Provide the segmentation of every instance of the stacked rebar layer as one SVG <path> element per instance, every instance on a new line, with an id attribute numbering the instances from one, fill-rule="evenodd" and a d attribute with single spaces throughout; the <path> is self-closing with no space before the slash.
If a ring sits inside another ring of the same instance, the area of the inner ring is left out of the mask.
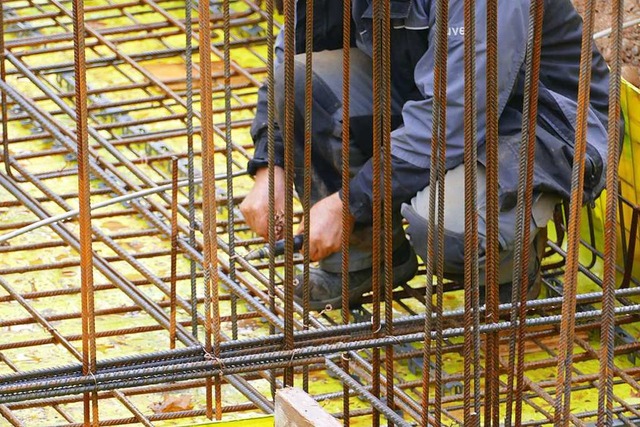
<path id="1" fill-rule="evenodd" d="M 639 207 L 612 190 L 607 195 L 606 239 L 586 231 L 594 229 L 592 210 L 580 210 L 581 186 L 576 182 L 572 204 L 558 209 L 545 254 L 542 299 L 498 306 L 497 286 L 488 286 L 486 308 L 478 296 L 477 258 L 469 257 L 464 285 L 443 280 L 440 260 L 429 261 L 411 283 L 393 290 L 389 270 L 373 269 L 374 290 L 361 308 L 312 312 L 292 299 L 295 276 L 309 269 L 306 246 L 299 257 L 288 244 L 283 257 L 248 263 L 242 256 L 266 243 L 249 231 L 236 207 L 253 184 L 245 169 L 253 147 L 249 133 L 259 87 L 267 79 L 270 119 L 273 115 L 273 43 L 283 17 L 274 15 L 273 0 L 258 4 L 245 0 L 215 2 L 140 0 L 7 0 L 1 2 L 3 168 L 0 174 L 0 413 L 7 425 L 163 425 L 177 419 L 194 422 L 273 412 L 273 392 L 286 384 L 302 387 L 348 425 L 410 424 L 519 425 L 614 423 L 633 424 L 640 416 L 640 386 L 637 382 L 640 278 L 631 275 L 638 236 Z M 389 3 L 374 0 L 374 36 L 382 48 L 374 52 L 374 143 L 386 149 L 374 150 L 375 188 L 390 189 L 389 52 Z M 524 218 L 531 214 L 530 169 L 535 135 L 524 132 L 519 213 Z M 532 2 L 528 86 L 537 87 L 541 2 Z M 295 204 L 290 190 L 283 225 L 289 243 L 295 226 L 310 210 L 308 197 Z M 432 199 L 444 173 L 445 135 L 435 132 L 434 145 Z M 496 162 L 497 108 L 487 110 L 487 169 Z M 469 110 L 466 161 L 475 162 L 473 93 L 484 88 L 467 88 Z M 441 26 L 436 48 L 440 66 L 446 67 L 446 1 L 438 1 Z M 391 265 L 391 235 L 377 235 L 374 265 Z M 497 177 L 488 173 L 488 225 L 497 219 Z M 293 73 L 285 74 L 285 121 L 293 124 Z M 292 68 L 294 51 L 292 26 L 285 26 L 283 59 Z M 497 64 L 489 60 L 487 98 L 495 100 Z M 468 215 L 467 246 L 478 247 L 473 208 Z M 391 210 L 374 212 L 374 225 L 390 231 Z M 616 257 L 618 221 L 633 224 L 621 238 L 622 253 Z M 612 79 L 612 114 L 619 110 L 619 79 Z M 440 73 L 436 101 L 446 95 L 446 70 Z M 390 207 L 388 190 L 374 195 L 377 207 Z M 284 1 L 284 22 L 293 21 L 295 2 Z M 445 129 L 446 109 L 439 108 L 434 129 Z M 529 88 L 526 104 L 535 118 L 536 93 Z M 433 223 L 431 246 L 440 244 L 443 230 Z M 286 181 L 292 189 L 293 158 L 286 158 Z M 468 206 L 475 206 L 473 177 L 468 177 Z M 497 0 L 488 0 L 489 23 L 495 23 Z M 467 36 L 473 42 L 473 13 L 467 13 Z M 586 14 L 585 49 L 590 50 L 590 16 Z M 344 157 L 348 157 L 349 126 L 343 128 Z M 527 274 L 523 262 L 516 266 L 515 283 Z M 313 1 L 307 0 L 307 24 L 313 24 Z M 622 26 L 620 1 L 612 1 L 614 14 Z M 307 89 L 311 91 L 311 55 L 307 55 Z M 466 74 L 473 73 L 473 55 L 468 51 Z M 345 5 L 345 35 L 349 35 L 349 3 Z M 496 270 L 489 267 L 487 283 L 497 283 Z M 311 127 L 311 103 L 301 107 Z M 496 25 L 487 25 L 488 40 L 496 37 Z M 487 252 L 488 265 L 497 265 L 497 254 Z M 348 66 L 344 66 L 345 95 L 348 102 Z M 617 176 L 609 175 L 608 188 L 617 188 Z M 528 259 L 528 245 L 521 245 L 520 259 Z M 620 63 L 611 63 L 612 75 L 619 76 Z M 277 227 L 272 200 L 270 228 Z M 619 42 L 620 32 L 614 24 L 612 37 Z M 349 293 L 347 280 L 343 282 L 344 301 Z M 497 46 L 489 43 L 486 51 L 492 56 Z M 521 225 L 521 242 L 530 240 Z M 611 131 L 612 147 L 620 136 Z M 283 135 L 289 148 L 293 134 Z M 585 112 L 588 98 L 580 99 Z"/>

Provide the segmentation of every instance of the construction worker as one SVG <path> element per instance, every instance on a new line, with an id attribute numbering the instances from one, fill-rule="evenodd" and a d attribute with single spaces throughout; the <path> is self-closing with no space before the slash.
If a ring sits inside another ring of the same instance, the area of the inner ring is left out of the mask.
<path id="1" fill-rule="evenodd" d="M 350 262 L 350 305 L 356 305 L 372 286 L 372 139 L 372 0 L 352 0 L 352 38 L 350 54 L 350 200 L 341 198 L 342 68 L 342 0 L 314 0 L 314 29 L 313 80 L 312 183 L 309 239 L 311 260 L 320 262 L 310 273 L 311 309 L 322 310 L 328 304 L 335 308 L 341 305 L 341 216 L 343 203 L 348 203 L 352 219 L 346 231 L 351 233 Z M 411 279 L 417 271 L 416 253 L 424 260 L 427 254 L 428 205 L 434 88 L 436 0 L 391 0 L 391 40 L 392 128 L 391 139 L 393 231 L 393 279 L 395 286 Z M 569 0 L 545 0 L 536 139 L 533 215 L 530 222 L 532 242 L 539 229 L 545 226 L 558 202 L 569 197 L 574 148 L 582 20 Z M 522 116 L 530 0 L 500 0 L 498 25 L 499 117 L 500 285 L 512 281 L 519 151 L 522 138 Z M 448 31 L 447 135 L 445 191 L 445 277 L 462 278 L 464 257 L 463 138 L 464 96 L 464 0 L 450 0 Z M 607 146 L 608 68 L 599 52 L 594 48 L 588 128 L 584 193 L 585 203 L 594 200 L 604 187 Z M 240 208 L 249 226 L 264 239 L 268 236 L 267 110 L 266 87 L 261 87 L 252 132 L 256 150 L 247 168 L 256 181 Z M 479 0 L 476 6 L 476 68 L 478 143 L 479 161 L 476 167 L 478 180 L 478 208 L 480 279 L 484 281 L 485 210 L 486 36 L 486 2 Z M 305 1 L 298 1 L 296 12 L 295 103 L 295 185 L 298 193 L 303 194 L 304 105 L 305 67 L 304 57 Z M 283 161 L 284 91 L 283 38 L 281 33 L 276 42 L 276 81 L 275 194 L 276 210 L 283 211 L 285 195 Z M 540 266 L 534 249 L 528 266 L 532 278 Z M 501 286 L 501 300 L 510 299 L 509 286 Z M 403 217 L 410 223 L 405 233 L 401 223 Z M 301 284 L 294 290 L 298 299 L 302 294 Z"/>

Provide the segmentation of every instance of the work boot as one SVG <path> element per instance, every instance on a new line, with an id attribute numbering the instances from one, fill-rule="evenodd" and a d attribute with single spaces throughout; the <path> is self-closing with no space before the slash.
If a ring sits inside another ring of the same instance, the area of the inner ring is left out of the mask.
<path id="1" fill-rule="evenodd" d="M 541 264 L 539 256 L 536 256 L 535 263 L 528 275 L 527 292 L 527 300 L 529 301 L 537 299 L 541 291 L 542 282 L 541 277 Z M 506 304 L 511 302 L 512 294 L 512 282 L 499 284 L 499 304 Z M 481 286 L 479 296 L 481 305 L 485 303 L 485 295 L 486 291 L 485 286 Z"/>
<path id="2" fill-rule="evenodd" d="M 310 310 L 321 311 L 329 306 L 333 309 L 341 308 L 342 300 L 342 284 L 341 273 L 333 273 L 317 268 L 310 268 L 309 275 L 310 299 L 309 303 Z M 409 242 L 405 243 L 393 253 L 393 283 L 394 287 L 405 283 L 414 277 L 418 268 L 416 256 Z M 349 272 L 349 307 L 360 305 L 364 294 L 372 290 L 372 268 Z M 294 290 L 294 298 L 298 304 L 303 305 L 303 275 L 297 275 L 298 284 Z"/>

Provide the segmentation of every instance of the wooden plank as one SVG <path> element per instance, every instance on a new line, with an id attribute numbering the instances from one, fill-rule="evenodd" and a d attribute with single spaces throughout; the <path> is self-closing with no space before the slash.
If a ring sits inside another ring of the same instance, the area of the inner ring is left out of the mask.
<path id="1" fill-rule="evenodd" d="M 288 387 L 280 390 L 276 393 L 275 408 L 275 427 L 327 427 L 342 426 L 339 422 L 327 412 L 312 398 L 306 393 L 300 389 Z"/>

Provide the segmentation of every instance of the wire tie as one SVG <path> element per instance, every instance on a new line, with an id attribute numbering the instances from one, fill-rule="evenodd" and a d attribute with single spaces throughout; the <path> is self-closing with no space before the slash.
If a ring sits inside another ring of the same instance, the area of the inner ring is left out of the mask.
<path id="1" fill-rule="evenodd" d="M 93 371 L 89 371 L 88 374 L 89 375 L 90 375 L 94 382 L 94 384 L 96 388 L 96 393 L 98 389 L 98 386 L 97 379 Z"/>
<path id="2" fill-rule="evenodd" d="M 289 363 L 289 366 L 293 366 L 293 361 L 295 357 L 298 350 L 299 349 L 294 349 L 293 348 L 292 353 Z"/>
<path id="3" fill-rule="evenodd" d="M 327 304 L 323 310 L 318 313 L 318 316 L 322 316 L 324 314 L 333 310 L 333 308 L 331 304 Z"/>
<path id="4" fill-rule="evenodd" d="M 225 364 L 223 360 L 213 355 L 207 351 L 203 349 L 204 353 L 205 353 L 204 358 L 205 360 L 210 361 L 211 361 L 218 364 L 219 366 L 219 370 L 221 370 L 225 369 Z"/>

